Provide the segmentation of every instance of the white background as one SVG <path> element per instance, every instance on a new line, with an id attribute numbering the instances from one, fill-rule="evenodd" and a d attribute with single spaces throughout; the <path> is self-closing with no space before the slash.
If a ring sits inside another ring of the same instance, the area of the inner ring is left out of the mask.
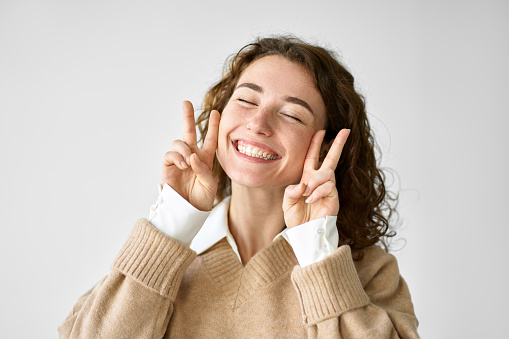
<path id="1" fill-rule="evenodd" d="M 509 5 L 504 1 L 186 1 L 46 1 L 0 0 L 0 323 L 2 338 L 57 337 L 57 327 L 71 310 L 76 300 L 105 274 L 136 220 L 148 216 L 149 207 L 156 199 L 162 158 L 173 139 L 181 137 L 181 100 L 190 99 L 198 108 L 208 87 L 219 78 L 225 58 L 259 35 L 288 32 L 337 50 L 355 77 L 360 91 L 366 96 L 371 121 L 384 155 L 382 165 L 392 168 L 398 175 L 392 190 L 400 190 L 400 238 L 407 245 L 396 253 L 402 274 L 409 283 L 423 338 L 506 337 L 508 290 L 507 210 L 509 181 L 508 141 Z"/>

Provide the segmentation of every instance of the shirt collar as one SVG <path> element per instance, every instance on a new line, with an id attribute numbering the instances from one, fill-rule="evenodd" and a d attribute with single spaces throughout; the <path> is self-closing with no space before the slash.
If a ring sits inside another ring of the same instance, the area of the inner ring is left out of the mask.
<path id="1" fill-rule="evenodd" d="M 210 214 L 205 221 L 202 227 L 191 243 L 190 247 L 199 254 L 204 252 L 225 237 L 229 235 L 233 239 L 228 229 L 228 214 L 230 203 L 230 197 L 227 197 L 212 209 Z M 238 247 L 236 245 L 231 247 L 236 251 Z"/>
<path id="2" fill-rule="evenodd" d="M 234 239 L 229 230 L 228 225 L 228 215 L 230 204 L 230 200 L 231 196 L 230 195 L 213 208 L 210 214 L 205 221 L 202 227 L 198 233 L 194 238 L 190 246 L 192 250 L 196 251 L 198 255 L 204 252 L 221 240 L 226 237 L 226 238 L 232 249 L 240 260 L 241 261 L 237 246 Z M 278 236 L 283 236 L 288 241 L 285 229 L 274 238 L 274 241 Z"/>

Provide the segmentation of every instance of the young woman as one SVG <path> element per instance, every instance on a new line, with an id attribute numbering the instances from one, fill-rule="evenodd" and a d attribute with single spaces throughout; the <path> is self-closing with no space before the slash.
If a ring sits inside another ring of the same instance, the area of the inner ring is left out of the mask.
<path id="1" fill-rule="evenodd" d="M 231 59 L 222 79 L 210 89 L 204 100 L 202 113 L 196 123 L 200 129 L 202 146 L 198 145 L 193 108 L 189 101 L 183 104 L 184 126 L 183 140 L 174 141 L 170 152 L 165 155 L 162 177 L 162 190 L 148 220 L 140 220 L 113 264 L 111 273 L 80 299 L 59 330 L 62 337 L 134 337 L 138 338 L 203 337 L 305 337 L 417 338 L 417 321 L 407 286 L 399 273 L 395 258 L 375 244 L 388 236 L 388 218 L 392 210 L 385 190 L 383 173 L 377 168 L 373 141 L 362 98 L 354 89 L 354 78 L 328 51 L 293 38 L 263 38 L 245 47 Z"/>

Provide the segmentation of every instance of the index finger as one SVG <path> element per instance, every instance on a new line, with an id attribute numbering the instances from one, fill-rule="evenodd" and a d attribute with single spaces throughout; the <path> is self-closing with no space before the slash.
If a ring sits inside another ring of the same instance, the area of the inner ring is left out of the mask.
<path id="1" fill-rule="evenodd" d="M 192 103 L 188 101 L 184 101 L 182 106 L 183 112 L 183 141 L 190 146 L 194 146 L 197 145 L 197 138 L 195 125 L 194 110 Z"/>
<path id="2" fill-rule="evenodd" d="M 304 166 L 304 170 L 309 169 L 316 170 L 318 165 L 319 159 L 319 155 L 322 142 L 325 135 L 325 130 L 318 130 L 314 135 L 312 139 L 305 159 Z"/>
<path id="3" fill-rule="evenodd" d="M 320 168 L 329 168 L 334 171 L 336 168 L 338 163 L 344 146 L 350 133 L 350 129 L 342 129 L 337 135 L 324 160 Z"/>

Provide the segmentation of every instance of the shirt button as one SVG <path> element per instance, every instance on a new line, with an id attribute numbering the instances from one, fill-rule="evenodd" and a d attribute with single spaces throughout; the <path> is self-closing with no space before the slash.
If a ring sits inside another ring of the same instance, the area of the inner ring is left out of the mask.
<path id="1" fill-rule="evenodd" d="M 324 230 L 320 228 L 320 229 L 317 230 L 317 232 L 319 235 L 323 235 L 324 234 Z"/>

